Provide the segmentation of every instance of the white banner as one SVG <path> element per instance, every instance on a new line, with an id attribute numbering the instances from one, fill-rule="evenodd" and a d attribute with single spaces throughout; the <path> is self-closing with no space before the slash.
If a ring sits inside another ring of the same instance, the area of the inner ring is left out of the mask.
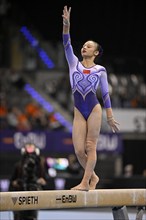
<path id="1" fill-rule="evenodd" d="M 120 131 L 123 132 L 137 132 L 141 133 L 146 132 L 146 110 L 144 109 L 113 109 L 114 119 L 120 123 Z M 106 120 L 105 110 L 104 112 L 103 110 L 103 121 Z"/>

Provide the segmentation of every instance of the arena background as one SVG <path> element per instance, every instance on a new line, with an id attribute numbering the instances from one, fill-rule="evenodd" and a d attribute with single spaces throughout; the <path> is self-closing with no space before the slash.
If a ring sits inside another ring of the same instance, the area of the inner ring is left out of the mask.
<path id="1" fill-rule="evenodd" d="M 1 0 L 0 3 L 0 187 L 1 191 L 8 191 L 9 180 L 14 164 L 20 157 L 20 149 L 26 141 L 31 141 L 37 144 L 46 160 L 51 157 L 55 160 L 61 158 L 64 159 L 56 162 L 58 166 L 62 167 L 62 163 L 68 158 L 70 154 L 74 153 L 71 136 L 73 112 L 73 106 L 71 93 L 68 76 L 68 69 L 62 45 L 62 12 L 64 5 L 72 6 L 71 17 L 71 33 L 72 43 L 76 54 L 80 57 L 80 49 L 83 43 L 89 39 L 94 39 L 102 45 L 104 51 L 103 56 L 97 61 L 107 68 L 109 80 L 109 87 L 115 116 L 121 125 L 121 131 L 113 137 L 106 123 L 105 112 L 103 112 L 103 119 L 100 142 L 97 147 L 98 159 L 96 169 L 101 179 L 98 188 L 141 188 L 146 187 L 146 163 L 145 161 L 146 127 L 146 39 L 145 28 L 146 24 L 144 1 L 121 0 L 117 1 L 111 0 L 96 1 L 92 0 L 87 2 L 81 0 L 77 1 L 45 1 Z M 56 176 L 49 171 L 49 164 L 48 166 L 48 178 L 49 180 L 48 189 L 63 189 L 68 188 L 80 181 L 81 175 L 77 176 L 67 173 L 66 167 L 55 169 Z M 44 123 L 41 123 L 40 117 L 38 120 L 30 119 L 23 124 L 14 123 L 11 119 L 11 115 L 16 109 L 19 114 L 26 114 L 29 104 L 33 104 L 38 107 L 43 116 Z M 98 97 L 102 103 L 100 93 L 97 93 Z M 132 168 L 129 175 L 129 167 Z"/>

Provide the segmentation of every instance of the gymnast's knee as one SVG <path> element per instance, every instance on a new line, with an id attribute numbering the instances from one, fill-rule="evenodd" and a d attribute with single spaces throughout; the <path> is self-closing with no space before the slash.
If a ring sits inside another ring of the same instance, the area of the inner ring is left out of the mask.
<path id="1" fill-rule="evenodd" d="M 88 152 L 96 151 L 96 143 L 94 141 L 90 140 L 91 141 L 87 141 L 86 144 L 86 152 L 88 155 Z"/>
<path id="2" fill-rule="evenodd" d="M 76 150 L 75 153 L 77 157 L 77 158 L 81 158 L 81 159 L 86 157 L 86 151 L 85 153 L 84 149 L 78 149 L 80 150 Z"/>

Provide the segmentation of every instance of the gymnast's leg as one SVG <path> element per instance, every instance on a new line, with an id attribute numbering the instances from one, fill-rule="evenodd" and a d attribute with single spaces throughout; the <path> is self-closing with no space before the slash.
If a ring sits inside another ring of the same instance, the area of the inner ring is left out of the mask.
<path id="1" fill-rule="evenodd" d="M 101 107 L 98 105 L 96 105 L 93 110 L 91 115 L 89 116 L 88 121 L 85 120 L 81 114 L 76 108 L 75 111 L 75 115 L 73 125 L 73 142 L 75 150 L 76 155 L 81 165 L 84 169 L 85 171 L 84 176 L 81 182 L 78 186 L 71 188 L 73 189 L 84 190 L 95 189 L 97 183 L 98 183 L 99 179 L 97 175 L 95 174 L 94 170 L 96 162 L 96 152 L 97 140 L 99 135 L 101 123 Z M 89 184 L 90 181 L 90 186 Z"/>
<path id="2" fill-rule="evenodd" d="M 92 112 L 89 117 L 87 123 L 88 129 L 86 141 L 86 147 L 87 157 L 87 161 L 84 178 L 89 175 L 90 161 L 94 161 L 92 170 L 93 169 L 94 170 L 96 164 L 97 158 L 97 151 L 96 149 L 101 127 L 102 114 L 102 110 L 100 104 L 97 104 L 92 111 Z M 93 189 L 95 189 L 97 184 L 99 180 L 99 177 L 93 172 L 92 176 L 91 174 L 90 185 L 90 190 Z"/>

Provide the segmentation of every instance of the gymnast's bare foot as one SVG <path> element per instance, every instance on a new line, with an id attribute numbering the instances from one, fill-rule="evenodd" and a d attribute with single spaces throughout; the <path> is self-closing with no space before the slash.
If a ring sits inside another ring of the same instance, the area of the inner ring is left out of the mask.
<path id="1" fill-rule="evenodd" d="M 76 190 L 85 191 L 89 191 L 89 185 L 87 184 L 80 183 L 80 184 L 70 189 L 72 190 Z"/>
<path id="2" fill-rule="evenodd" d="M 96 189 L 96 186 L 99 181 L 99 177 L 96 175 L 95 175 L 91 177 L 90 186 L 90 188 L 88 189 L 92 190 Z"/>

